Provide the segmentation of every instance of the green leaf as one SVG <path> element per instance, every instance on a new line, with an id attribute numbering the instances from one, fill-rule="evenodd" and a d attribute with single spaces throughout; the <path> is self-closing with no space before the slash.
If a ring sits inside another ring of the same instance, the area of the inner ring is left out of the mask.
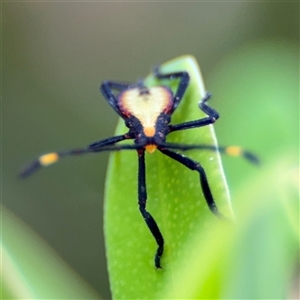
<path id="1" fill-rule="evenodd" d="M 201 190 L 198 173 L 191 171 L 175 161 L 157 151 L 150 155 L 146 155 L 146 169 L 148 197 L 147 202 L 147 209 L 153 216 L 157 222 L 165 239 L 165 250 L 161 261 L 163 269 L 157 271 L 154 266 L 154 256 L 157 246 L 138 209 L 137 201 L 137 156 L 136 151 L 123 151 L 111 154 L 107 176 L 105 203 L 105 232 L 109 273 L 113 298 L 117 299 L 152 298 L 160 298 L 161 292 L 173 282 L 173 275 L 190 251 L 185 247 L 196 234 L 206 230 L 214 223 L 220 222 L 209 210 Z M 206 93 L 199 68 L 194 58 L 190 56 L 183 56 L 162 65 L 162 73 L 185 70 L 190 74 L 191 82 L 184 98 L 172 117 L 173 124 L 202 118 L 206 116 L 198 107 L 198 103 Z M 201 163 L 207 173 L 209 183 L 214 197 L 221 212 L 232 218 L 229 196 L 218 152 L 192 150 L 184 154 Z M 168 136 L 167 141 L 179 143 L 217 145 L 212 125 L 201 128 L 175 132 Z M 128 132 L 121 119 L 115 133 L 119 134 Z M 151 86 L 157 84 L 156 79 L 151 75 L 146 78 L 146 83 Z M 209 104 L 215 108 L 213 101 Z M 177 88 L 174 82 L 172 89 Z"/>

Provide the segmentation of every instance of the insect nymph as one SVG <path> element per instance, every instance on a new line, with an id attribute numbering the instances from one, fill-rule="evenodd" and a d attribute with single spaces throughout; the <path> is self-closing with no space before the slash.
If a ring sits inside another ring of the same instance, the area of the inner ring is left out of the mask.
<path id="1" fill-rule="evenodd" d="M 173 150 L 205 149 L 223 152 L 231 155 L 242 156 L 256 163 L 256 157 L 247 151 L 243 151 L 240 147 L 217 147 L 213 146 L 180 144 L 168 143 L 166 140 L 167 135 L 172 132 L 193 128 L 206 126 L 213 123 L 219 118 L 219 114 L 212 108 L 207 105 L 210 95 L 208 92 L 205 96 L 199 103 L 199 107 L 207 116 L 203 118 L 178 124 L 171 124 L 171 116 L 177 108 L 181 101 L 189 84 L 190 78 L 187 72 L 183 71 L 165 74 L 161 73 L 158 67 L 154 71 L 154 75 L 158 81 L 163 80 L 167 81 L 178 80 L 178 85 L 174 94 L 168 86 L 164 85 L 159 85 L 147 88 L 141 80 L 135 84 L 129 84 L 112 81 L 106 81 L 101 84 L 100 91 L 111 106 L 115 111 L 124 121 L 129 130 L 124 134 L 112 137 L 92 143 L 85 148 L 77 149 L 61 152 L 54 152 L 42 155 L 21 171 L 20 176 L 25 178 L 41 167 L 57 162 L 61 157 L 106 151 L 136 150 L 138 158 L 138 203 L 140 212 L 148 227 L 156 241 L 158 247 L 155 255 L 154 262 L 156 268 L 161 268 L 160 260 L 164 250 L 164 238 L 153 216 L 146 210 L 147 194 L 145 171 L 145 152 L 152 153 L 157 150 L 176 161 L 199 174 L 200 182 L 204 197 L 210 210 L 218 217 L 222 217 L 215 203 L 207 178 L 205 171 L 199 162 L 197 162 Z M 117 144 L 118 142 L 129 139 L 133 140 L 134 144 Z"/>

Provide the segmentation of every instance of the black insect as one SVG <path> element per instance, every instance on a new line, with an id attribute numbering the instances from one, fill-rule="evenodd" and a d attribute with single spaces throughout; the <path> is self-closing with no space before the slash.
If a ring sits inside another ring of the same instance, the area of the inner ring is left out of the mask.
<path id="1" fill-rule="evenodd" d="M 206 126 L 213 123 L 219 118 L 219 114 L 212 108 L 206 104 L 212 94 L 206 93 L 205 97 L 199 102 L 199 108 L 208 116 L 201 119 L 186 122 L 178 124 L 170 124 L 171 117 L 181 101 L 189 84 L 189 74 L 185 71 L 176 72 L 167 74 L 161 74 L 158 67 L 154 69 L 154 74 L 157 80 L 178 80 L 179 83 L 174 95 L 168 86 L 162 85 L 150 87 L 146 87 L 142 81 L 135 84 L 131 84 L 108 81 L 103 82 L 100 87 L 100 91 L 115 111 L 125 122 L 125 124 L 129 129 L 127 133 L 95 142 L 85 148 L 68 150 L 70 151 L 48 153 L 41 156 L 20 172 L 20 177 L 27 177 L 41 167 L 47 166 L 56 162 L 62 157 L 106 151 L 136 150 L 138 155 L 138 201 L 139 209 L 158 246 L 155 256 L 155 268 L 161 268 L 160 260 L 164 249 L 164 240 L 160 230 L 156 222 L 150 213 L 146 210 L 147 194 L 145 174 L 145 151 L 152 153 L 157 149 L 162 153 L 182 164 L 188 168 L 199 173 L 201 187 L 208 206 L 212 213 L 221 218 L 223 218 L 217 207 L 210 189 L 205 171 L 199 162 L 197 162 L 173 150 L 205 149 L 222 152 L 230 155 L 243 156 L 253 162 L 258 162 L 257 158 L 252 154 L 236 146 L 226 147 L 218 147 L 207 145 L 199 145 L 177 144 L 169 143 L 165 140 L 168 134 L 175 131 Z M 115 145 L 119 142 L 128 139 L 134 139 L 134 144 L 129 144 Z M 117 95 L 113 94 L 113 90 L 119 91 Z"/>

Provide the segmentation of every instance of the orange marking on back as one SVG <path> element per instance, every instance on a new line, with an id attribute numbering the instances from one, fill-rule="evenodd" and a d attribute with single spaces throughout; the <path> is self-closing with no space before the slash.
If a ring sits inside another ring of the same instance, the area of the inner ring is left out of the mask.
<path id="1" fill-rule="evenodd" d="M 151 137 L 155 135 L 155 128 L 153 127 L 148 127 L 144 128 L 144 133 L 147 137 Z"/>

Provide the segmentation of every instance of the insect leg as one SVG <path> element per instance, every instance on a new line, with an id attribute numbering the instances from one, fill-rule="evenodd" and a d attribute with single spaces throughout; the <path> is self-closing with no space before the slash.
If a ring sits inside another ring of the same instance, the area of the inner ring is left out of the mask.
<path id="1" fill-rule="evenodd" d="M 131 138 L 129 134 L 125 134 L 108 138 L 103 140 L 98 141 L 93 143 L 88 146 L 89 149 L 97 148 L 102 146 L 109 145 L 122 141 L 126 139 L 130 139 Z"/>
<path id="2" fill-rule="evenodd" d="M 158 66 L 154 68 L 154 74 L 156 78 L 161 79 L 166 79 L 171 80 L 180 78 L 179 84 L 174 96 L 173 101 L 173 105 L 172 109 L 170 113 L 174 112 L 175 108 L 176 109 L 180 102 L 189 84 L 189 82 L 190 78 L 188 73 L 184 71 L 180 72 L 171 73 L 165 74 L 161 74 L 159 71 L 159 66 Z"/>
<path id="3" fill-rule="evenodd" d="M 206 102 L 210 99 L 211 95 L 211 93 L 207 92 L 204 98 L 200 101 L 199 105 L 200 109 L 208 115 L 209 116 L 198 120 L 186 122 L 179 124 L 171 125 L 169 126 L 170 130 L 170 131 L 174 131 L 199 127 L 208 126 L 206 125 L 213 124 L 219 117 L 219 116 L 218 112 L 206 104 Z"/>
<path id="4" fill-rule="evenodd" d="M 161 257 L 163 253 L 164 245 L 164 240 L 159 228 L 156 222 L 149 212 L 146 210 L 147 192 L 146 188 L 145 167 L 145 162 L 144 149 L 139 151 L 138 152 L 138 160 L 139 164 L 138 177 L 138 202 L 140 211 L 149 229 L 157 242 L 158 248 L 155 255 L 155 260 L 154 258 L 156 268 L 161 268 L 160 261 Z"/>
<path id="5" fill-rule="evenodd" d="M 100 86 L 100 91 L 105 98 L 114 110 L 122 117 L 122 114 L 118 106 L 117 99 L 112 90 L 116 90 L 120 91 L 128 89 L 130 86 L 130 84 L 128 83 L 122 83 L 111 81 L 104 81 Z"/>
<path id="6" fill-rule="evenodd" d="M 223 218 L 222 214 L 220 213 L 214 200 L 210 189 L 205 171 L 199 163 L 183 155 L 182 154 L 158 147 L 159 150 L 164 154 L 177 161 L 185 166 L 190 169 L 198 172 L 200 177 L 200 182 L 205 199 L 211 212 L 215 214 L 218 218 Z"/>

